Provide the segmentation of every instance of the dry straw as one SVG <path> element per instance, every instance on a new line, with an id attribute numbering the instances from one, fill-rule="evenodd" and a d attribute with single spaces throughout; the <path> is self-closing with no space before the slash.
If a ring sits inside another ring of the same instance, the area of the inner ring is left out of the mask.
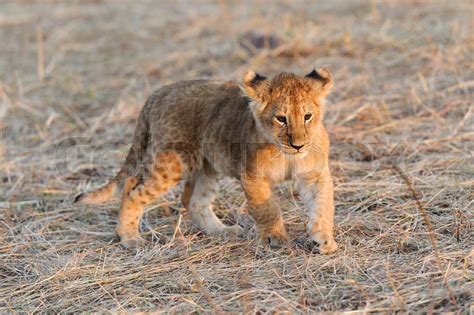
<path id="1" fill-rule="evenodd" d="M 471 1 L 277 1 L 227 1 L 198 3 L 166 1 L 15 1 L 0 2 L 0 98 L 1 102 L 0 227 L 0 313 L 138 311 L 217 313 L 315 312 L 319 311 L 404 312 L 472 311 L 474 237 L 472 231 L 474 190 L 473 67 L 472 6 Z M 326 122 L 332 141 L 332 169 L 335 177 L 336 233 L 340 249 L 334 256 L 321 256 L 304 235 L 304 209 L 291 182 L 276 188 L 292 240 L 289 248 L 273 249 L 257 246 L 244 197 L 236 181 L 223 180 L 215 206 L 217 213 L 229 223 L 238 221 L 248 236 L 233 241 L 207 237 L 198 231 L 179 202 L 179 188 L 169 193 L 148 210 L 141 227 L 148 245 L 135 253 L 121 249 L 114 234 L 118 203 L 89 207 L 72 206 L 70 201 L 77 192 L 99 185 L 117 169 L 129 144 L 138 112 L 150 90 L 169 82 L 200 77 L 238 79 L 249 67 L 269 76 L 283 70 L 304 73 L 317 64 L 331 68 L 336 84 L 327 107 Z"/>

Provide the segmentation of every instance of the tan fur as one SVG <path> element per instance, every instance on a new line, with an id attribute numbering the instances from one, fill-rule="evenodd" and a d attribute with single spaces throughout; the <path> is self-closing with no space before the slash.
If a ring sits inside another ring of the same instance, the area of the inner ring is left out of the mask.
<path id="1" fill-rule="evenodd" d="M 307 231 L 312 239 L 320 244 L 320 252 L 326 254 L 334 252 L 337 247 L 333 237 L 333 224 L 334 214 L 332 178 L 328 166 L 329 139 L 322 122 L 324 111 L 324 98 L 332 87 L 331 75 L 327 69 L 320 68 L 303 77 L 284 72 L 269 80 L 249 70 L 243 77 L 243 90 L 234 82 L 224 82 L 200 80 L 180 82 L 157 90 L 147 101 L 138 120 L 131 150 L 121 170 L 115 178 L 98 191 L 80 195 L 77 201 L 87 203 L 107 200 L 117 191 L 123 190 L 117 232 L 124 247 L 134 247 L 143 243 L 138 230 L 144 207 L 182 180 L 186 181 L 182 201 L 194 222 L 208 234 L 238 234 L 241 230 L 239 226 L 225 226 L 212 211 L 212 203 L 216 190 L 217 180 L 224 175 L 240 179 L 250 207 L 249 212 L 257 224 L 260 239 L 279 244 L 288 240 L 280 208 L 272 196 L 273 185 L 284 180 L 295 179 L 302 197 L 308 209 L 308 220 Z"/>

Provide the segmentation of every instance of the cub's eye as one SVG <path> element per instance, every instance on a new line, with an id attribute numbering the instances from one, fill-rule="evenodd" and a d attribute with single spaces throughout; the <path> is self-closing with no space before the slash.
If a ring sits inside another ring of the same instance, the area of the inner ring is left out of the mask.
<path id="1" fill-rule="evenodd" d="M 312 117 L 313 116 L 312 113 L 308 113 L 304 115 L 304 119 L 305 121 L 309 121 Z"/>
<path id="2" fill-rule="evenodd" d="M 285 116 L 279 115 L 277 116 L 276 117 L 277 121 L 281 123 L 286 124 L 287 121 Z"/>

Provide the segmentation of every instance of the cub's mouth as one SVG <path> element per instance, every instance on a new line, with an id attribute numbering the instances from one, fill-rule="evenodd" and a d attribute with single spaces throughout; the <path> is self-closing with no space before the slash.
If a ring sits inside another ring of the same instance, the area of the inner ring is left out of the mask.
<path id="1" fill-rule="evenodd" d="M 303 156 L 307 154 L 307 151 L 303 149 L 300 149 L 298 150 L 294 148 L 284 144 L 281 145 L 281 150 L 282 150 L 284 154 L 294 156 Z"/>

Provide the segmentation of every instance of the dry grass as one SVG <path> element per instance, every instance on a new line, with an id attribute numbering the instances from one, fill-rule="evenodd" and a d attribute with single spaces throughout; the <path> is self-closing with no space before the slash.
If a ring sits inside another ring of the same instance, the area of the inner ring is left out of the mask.
<path id="1" fill-rule="evenodd" d="M 341 310 L 386 311 L 472 311 L 473 273 L 474 123 L 473 102 L 474 81 L 472 21 L 473 5 L 471 1 L 319 1 L 244 2 L 240 1 L 192 4 L 186 1 L 37 1 L 19 0 L 0 3 L 0 88 L 2 124 L 0 207 L 0 312 L 160 311 L 171 312 L 297 312 Z M 304 211 L 290 182 L 277 188 L 293 240 L 292 247 L 279 250 L 257 247 L 253 237 L 253 226 L 245 210 L 245 201 L 236 181 L 224 181 L 215 207 L 227 221 L 238 221 L 248 232 L 248 238 L 231 241 L 213 239 L 197 232 L 178 201 L 179 189 L 169 193 L 147 213 L 141 228 L 149 244 L 137 253 L 120 249 L 114 234 L 118 204 L 109 204 L 98 207 L 77 207 L 69 203 L 75 193 L 99 184 L 118 167 L 130 141 L 136 116 L 150 90 L 168 82 L 199 77 L 238 79 L 247 67 L 270 75 L 283 70 L 305 73 L 318 63 L 332 68 L 336 83 L 326 121 L 333 142 L 332 167 L 336 182 L 336 235 L 341 249 L 333 256 L 320 256 L 304 238 Z M 260 48 L 257 30 L 269 37 Z"/>

